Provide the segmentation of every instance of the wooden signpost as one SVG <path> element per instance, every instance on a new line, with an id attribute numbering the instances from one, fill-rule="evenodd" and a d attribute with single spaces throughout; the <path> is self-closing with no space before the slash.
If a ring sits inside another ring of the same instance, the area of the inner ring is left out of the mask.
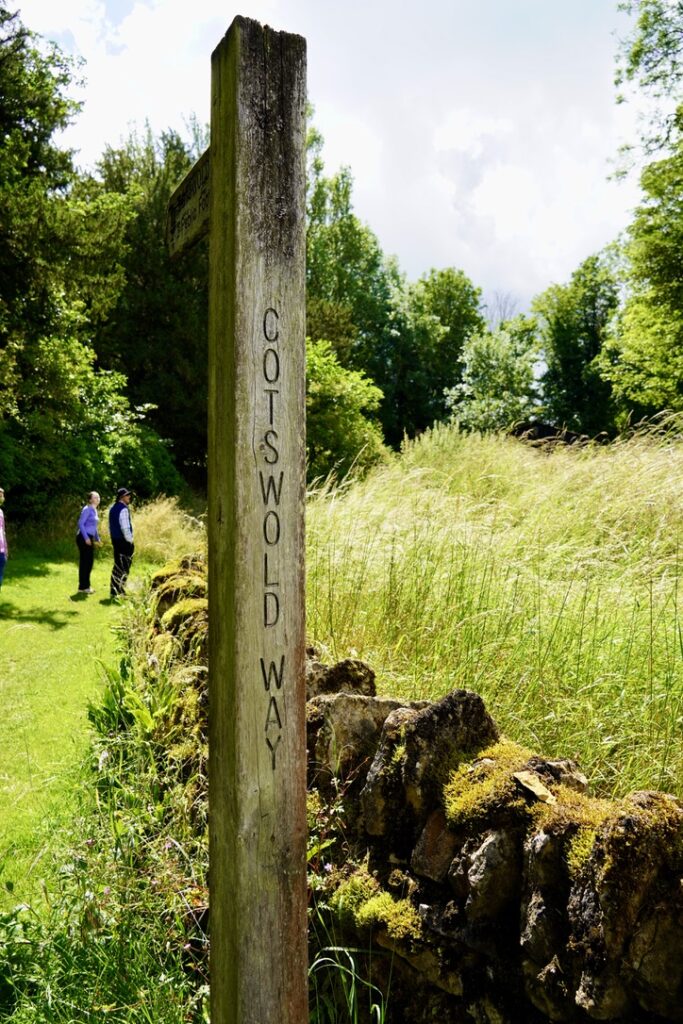
<path id="1" fill-rule="evenodd" d="M 304 1024 L 307 1020 L 304 613 L 305 377 L 305 40 L 237 17 L 212 55 L 211 145 L 170 200 L 168 230 L 171 251 L 182 251 L 209 228 L 209 739 L 211 1024 Z"/>

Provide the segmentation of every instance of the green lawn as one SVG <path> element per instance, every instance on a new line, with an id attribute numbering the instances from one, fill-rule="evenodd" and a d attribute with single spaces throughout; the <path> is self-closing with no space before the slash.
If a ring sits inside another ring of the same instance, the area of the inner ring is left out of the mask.
<path id="1" fill-rule="evenodd" d="M 42 861 L 49 837 L 71 818 L 77 807 L 78 766 L 86 749 L 88 736 L 87 703 L 103 685 L 99 661 L 111 663 L 116 657 L 113 627 L 122 613 L 119 605 L 110 605 L 108 587 L 110 559 L 108 550 L 97 553 L 92 579 L 95 595 L 78 595 L 76 549 L 72 560 L 31 552 L 12 552 L 0 597 L 0 848 L 0 906 L 36 895 L 47 863 Z"/>

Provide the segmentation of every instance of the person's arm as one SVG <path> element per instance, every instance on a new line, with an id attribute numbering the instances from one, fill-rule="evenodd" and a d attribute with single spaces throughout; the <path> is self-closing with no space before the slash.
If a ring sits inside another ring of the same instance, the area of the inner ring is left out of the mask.
<path id="1" fill-rule="evenodd" d="M 129 510 L 126 506 L 120 512 L 119 523 L 124 539 L 131 544 L 133 543 L 133 533 Z"/>
<path id="2" fill-rule="evenodd" d="M 86 544 L 91 544 L 90 536 L 87 529 L 88 523 L 90 506 L 86 504 L 83 508 L 80 515 L 78 525 L 78 529 Z"/>

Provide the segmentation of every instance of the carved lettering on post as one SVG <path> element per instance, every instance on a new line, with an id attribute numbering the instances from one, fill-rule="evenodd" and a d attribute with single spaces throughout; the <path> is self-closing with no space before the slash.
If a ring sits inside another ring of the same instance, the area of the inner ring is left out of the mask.
<path id="1" fill-rule="evenodd" d="M 305 301 L 305 41 L 299 37 L 275 31 L 238 17 L 212 56 L 209 263 L 209 523 L 211 1006 L 212 1024 L 307 1024 L 307 981 L 305 838 L 304 529 Z"/>

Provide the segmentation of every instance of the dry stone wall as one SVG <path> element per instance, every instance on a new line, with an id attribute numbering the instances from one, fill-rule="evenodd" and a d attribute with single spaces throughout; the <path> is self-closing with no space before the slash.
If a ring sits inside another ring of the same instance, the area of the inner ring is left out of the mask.
<path id="1" fill-rule="evenodd" d="M 405 702 L 376 696 L 374 672 L 354 658 L 327 667 L 312 649 L 307 662 L 307 722 L 308 778 L 316 829 L 325 821 L 320 852 L 312 858 L 316 895 L 333 935 L 357 949 L 381 951 L 372 957 L 372 979 L 389 994 L 387 1024 L 540 1024 L 548 1021 L 641 1024 L 683 1020 L 683 804 L 667 794 L 639 791 L 620 801 L 597 800 L 588 793 L 586 780 L 575 762 L 544 758 L 505 739 L 478 695 L 458 690 L 435 702 Z M 183 658 L 171 677 L 177 681 L 185 746 L 168 755 L 198 762 L 192 776 L 206 777 L 206 611 L 204 560 L 190 557 L 156 575 L 149 660 L 152 677 L 169 656 Z"/>
<path id="2" fill-rule="evenodd" d="M 368 669 L 353 661 L 329 670 L 311 661 L 309 677 L 308 727 L 309 783 L 325 802 L 343 797 L 349 858 L 344 864 L 330 866 L 327 898 L 335 924 L 357 945 L 371 943 L 392 953 L 383 969 L 392 975 L 391 1020 L 415 1023 L 429 1020 L 493 1022 L 683 1021 L 683 805 L 669 795 L 644 791 L 617 802 L 592 799 L 579 767 L 571 761 L 544 759 L 504 739 L 478 695 L 458 690 L 435 702 L 400 703 L 368 694 Z M 329 693 L 331 674 L 345 692 Z"/>

